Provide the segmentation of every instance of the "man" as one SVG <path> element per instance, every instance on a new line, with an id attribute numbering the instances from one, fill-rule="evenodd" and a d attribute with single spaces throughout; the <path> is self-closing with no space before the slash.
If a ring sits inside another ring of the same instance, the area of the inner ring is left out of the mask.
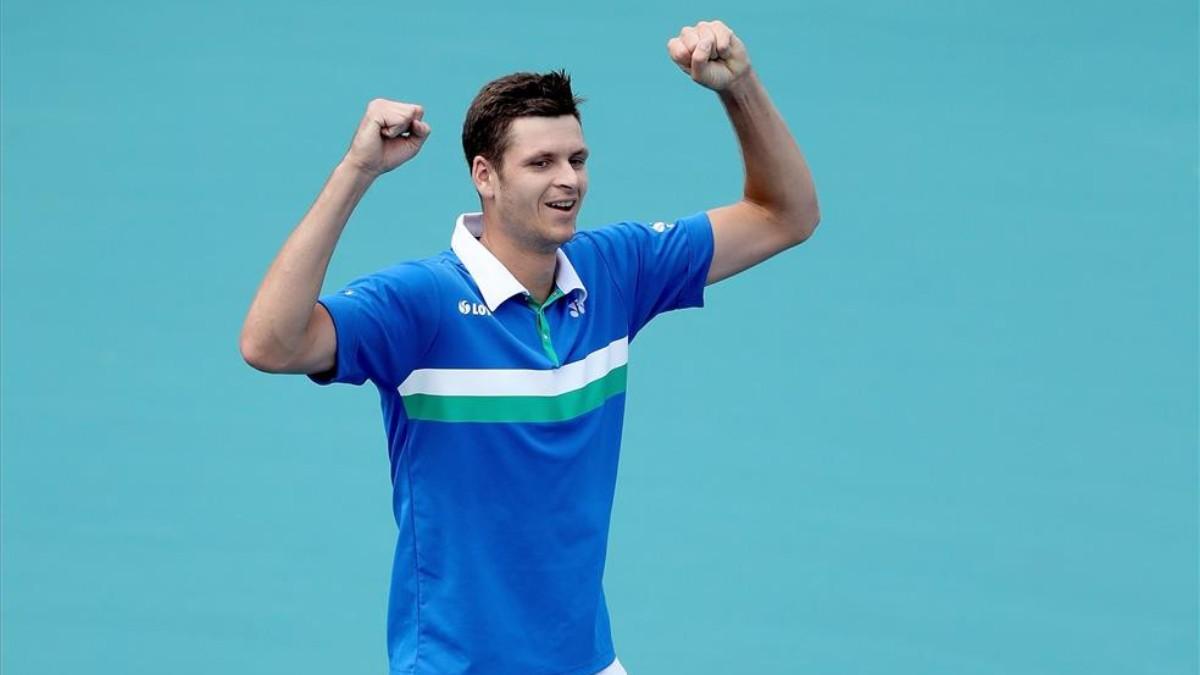
<path id="1" fill-rule="evenodd" d="M 820 218 L 807 163 L 752 68 L 744 44 L 719 20 L 686 27 L 666 44 L 671 59 L 696 82 L 717 92 L 735 128 L 746 166 L 743 200 L 668 223 L 625 223 L 579 232 L 575 222 L 587 190 L 587 154 L 574 97 L 565 73 L 511 75 L 486 84 L 470 107 L 463 129 L 463 146 L 483 212 L 459 215 L 449 251 L 363 276 L 338 293 L 317 298 L 334 246 L 355 205 L 376 178 L 414 157 L 432 131 L 419 105 L 372 100 L 346 155 L 272 264 L 247 315 L 241 338 L 242 355 L 253 367 L 269 372 L 306 374 L 319 383 L 373 381 L 380 393 L 388 434 L 398 538 L 394 559 L 388 630 L 391 673 L 625 674 L 613 650 L 602 581 L 623 414 L 628 344 L 653 315 L 703 304 L 703 289 L 809 238 Z"/>

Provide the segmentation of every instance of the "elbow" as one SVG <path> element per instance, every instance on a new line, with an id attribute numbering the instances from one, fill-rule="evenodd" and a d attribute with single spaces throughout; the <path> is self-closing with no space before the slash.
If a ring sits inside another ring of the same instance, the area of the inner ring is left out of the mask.
<path id="1" fill-rule="evenodd" d="M 269 372 L 267 365 L 267 360 L 263 351 L 251 340 L 243 333 L 239 340 L 239 350 L 242 358 L 246 364 L 260 371 Z"/>
<path id="2" fill-rule="evenodd" d="M 775 219 L 779 227 L 789 233 L 790 237 L 789 243 L 793 246 L 804 242 L 813 235 L 819 224 L 820 220 L 819 210 L 815 208 L 808 210 L 801 210 L 780 215 Z"/>
<path id="3" fill-rule="evenodd" d="M 803 235 L 800 241 L 802 242 L 808 239 L 816 230 L 820 222 L 820 211 L 815 209 L 800 221 L 802 223 L 801 228 Z"/>
<path id="4" fill-rule="evenodd" d="M 797 210 L 794 219 L 795 226 L 798 228 L 801 234 L 800 242 L 807 240 L 814 233 L 818 226 L 821 218 L 819 205 L 814 194 L 809 202 Z"/>
<path id="5" fill-rule="evenodd" d="M 265 347 L 264 341 L 244 330 L 239 339 L 239 351 L 246 364 L 259 371 L 269 373 L 276 373 L 281 372 L 282 364 L 273 355 L 271 350 Z"/>
<path id="6" fill-rule="evenodd" d="M 762 205 L 761 207 L 767 220 L 777 232 L 786 238 L 788 247 L 797 245 L 804 242 L 813 235 L 820 222 L 820 208 L 814 195 L 806 199 L 799 198 L 777 202 L 773 205 Z"/>

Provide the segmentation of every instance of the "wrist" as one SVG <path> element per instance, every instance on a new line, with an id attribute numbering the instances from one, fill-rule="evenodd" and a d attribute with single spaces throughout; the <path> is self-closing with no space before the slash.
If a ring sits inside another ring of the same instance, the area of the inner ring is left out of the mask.
<path id="1" fill-rule="evenodd" d="M 343 176 L 357 183 L 364 183 L 371 184 L 380 174 L 380 172 L 373 171 L 356 162 L 348 157 L 344 157 L 335 168 L 335 173 Z"/>
<path id="2" fill-rule="evenodd" d="M 758 80 L 757 75 L 752 66 L 747 66 L 746 70 L 740 74 L 736 79 L 731 82 L 723 89 L 717 92 L 720 97 L 725 100 L 731 102 L 743 101 L 749 97 L 752 93 L 760 84 Z"/>

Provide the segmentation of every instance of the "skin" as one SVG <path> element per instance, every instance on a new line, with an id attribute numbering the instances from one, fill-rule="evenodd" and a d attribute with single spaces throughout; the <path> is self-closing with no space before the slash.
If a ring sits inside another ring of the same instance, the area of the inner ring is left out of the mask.
<path id="1" fill-rule="evenodd" d="M 482 156 L 474 157 L 471 179 L 480 195 L 485 230 L 480 240 L 530 292 L 536 301 L 542 302 L 553 290 L 557 249 L 575 234 L 577 218 L 588 188 L 587 160 L 588 152 L 579 122 L 571 114 L 558 117 L 523 117 L 512 120 L 508 132 L 509 145 L 498 168 Z M 576 200 L 570 212 L 561 212 L 546 205 L 550 201 Z"/>

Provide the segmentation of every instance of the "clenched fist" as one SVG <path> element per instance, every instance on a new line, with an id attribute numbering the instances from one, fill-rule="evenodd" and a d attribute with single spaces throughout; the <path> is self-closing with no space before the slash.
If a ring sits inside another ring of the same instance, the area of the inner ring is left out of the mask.
<path id="1" fill-rule="evenodd" d="M 344 161 L 376 177 L 393 169 L 415 156 L 431 132 L 431 128 L 423 119 L 423 106 L 382 99 L 375 99 L 370 102 L 354 136 Z"/>
<path id="2" fill-rule="evenodd" d="M 750 64 L 748 54 L 744 44 L 725 24 L 719 21 L 701 21 L 695 25 L 682 28 L 678 37 L 671 38 L 666 45 L 671 59 L 696 82 L 715 91 L 722 91 L 728 87 L 748 70 Z"/>

